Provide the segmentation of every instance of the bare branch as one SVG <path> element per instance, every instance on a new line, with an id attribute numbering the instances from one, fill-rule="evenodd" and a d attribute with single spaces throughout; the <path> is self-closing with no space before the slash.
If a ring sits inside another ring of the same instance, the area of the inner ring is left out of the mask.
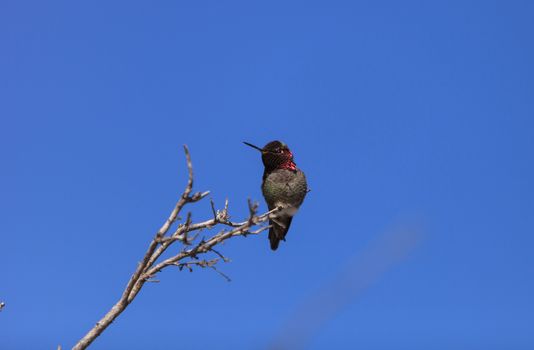
<path id="1" fill-rule="evenodd" d="M 185 222 L 177 225 L 172 234 L 167 234 L 172 226 L 180 219 L 179 215 L 187 204 L 199 201 L 208 195 L 210 191 L 192 193 L 193 185 L 193 168 L 188 148 L 184 144 L 184 149 L 188 171 L 188 180 L 185 188 L 174 208 L 162 226 L 155 234 L 145 254 L 127 284 L 119 300 L 72 349 L 77 350 L 86 349 L 126 308 L 135 298 L 146 282 L 158 283 L 160 281 L 154 278 L 162 270 L 170 266 L 176 266 L 181 270 L 185 268 L 192 272 L 194 267 L 211 268 L 230 282 L 229 277 L 216 268 L 218 261 L 229 262 L 230 260 L 213 247 L 233 237 L 239 236 L 256 235 L 266 230 L 271 226 L 259 226 L 268 221 L 270 217 L 278 208 L 257 216 L 258 204 L 248 200 L 249 214 L 246 220 L 242 222 L 231 222 L 228 210 L 228 199 L 225 200 L 224 208 L 220 211 L 216 210 L 213 200 L 210 200 L 213 218 L 201 222 L 193 223 L 191 212 L 188 212 Z M 194 243 L 202 230 L 211 228 L 217 225 L 224 226 L 228 229 L 222 229 L 217 233 L 206 240 Z M 176 255 L 158 262 L 162 254 L 175 242 L 181 242 L 184 248 Z M 200 255 L 214 253 L 217 257 L 210 259 L 199 259 Z"/>

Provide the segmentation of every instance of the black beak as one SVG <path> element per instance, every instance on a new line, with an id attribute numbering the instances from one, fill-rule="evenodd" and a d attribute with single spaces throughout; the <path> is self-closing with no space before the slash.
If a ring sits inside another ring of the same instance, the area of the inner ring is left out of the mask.
<path id="1" fill-rule="evenodd" d="M 263 153 L 264 151 L 263 149 L 252 144 L 247 142 L 243 142 L 244 144 L 249 146 L 253 148 L 258 150 Z"/>

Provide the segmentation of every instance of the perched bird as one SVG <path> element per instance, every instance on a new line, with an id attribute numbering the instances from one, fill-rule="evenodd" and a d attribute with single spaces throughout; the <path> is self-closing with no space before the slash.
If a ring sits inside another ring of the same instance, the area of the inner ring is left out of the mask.
<path id="1" fill-rule="evenodd" d="M 303 201 L 308 191 L 307 182 L 304 173 L 298 168 L 294 162 L 292 153 L 285 143 L 279 141 L 272 141 L 261 148 L 247 142 L 245 144 L 260 151 L 262 155 L 262 160 L 264 165 L 264 169 L 262 185 L 262 192 L 270 211 L 278 207 L 280 211 L 274 213 L 269 222 L 272 227 L 269 229 L 269 237 L 271 249 L 275 250 L 278 248 L 280 240 L 284 240 L 293 218 Z"/>

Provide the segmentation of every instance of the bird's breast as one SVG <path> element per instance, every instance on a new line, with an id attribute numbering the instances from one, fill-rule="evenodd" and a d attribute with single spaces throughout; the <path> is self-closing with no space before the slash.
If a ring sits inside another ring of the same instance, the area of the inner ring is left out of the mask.
<path id="1" fill-rule="evenodd" d="M 302 203 L 307 192 L 307 182 L 304 173 L 298 169 L 296 171 L 284 169 L 277 169 L 265 175 L 262 190 L 264 196 L 270 208 L 274 208 L 279 203 L 291 206 L 298 208 Z"/>

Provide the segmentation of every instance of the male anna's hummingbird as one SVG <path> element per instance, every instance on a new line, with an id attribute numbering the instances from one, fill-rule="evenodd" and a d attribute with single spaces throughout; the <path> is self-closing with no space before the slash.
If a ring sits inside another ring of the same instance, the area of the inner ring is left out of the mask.
<path id="1" fill-rule="evenodd" d="M 293 217 L 302 203 L 308 191 L 306 179 L 304 174 L 301 170 L 297 168 L 293 160 L 293 154 L 283 142 L 277 141 L 273 141 L 261 148 L 246 142 L 245 144 L 260 151 L 262 155 L 262 159 L 264 166 L 264 171 L 262 185 L 262 192 L 270 211 L 280 207 L 280 211 L 274 213 L 269 222 L 272 227 L 269 229 L 269 237 L 271 249 L 275 251 L 278 247 L 280 240 L 284 240 L 290 226 Z"/>

